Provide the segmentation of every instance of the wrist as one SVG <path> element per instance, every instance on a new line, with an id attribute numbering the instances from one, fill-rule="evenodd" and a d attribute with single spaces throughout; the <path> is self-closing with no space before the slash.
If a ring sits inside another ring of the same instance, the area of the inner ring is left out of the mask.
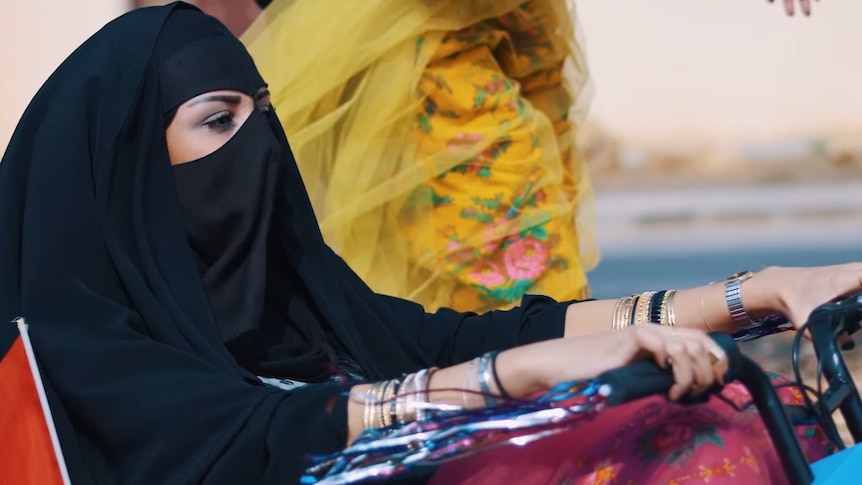
<path id="1" fill-rule="evenodd" d="M 534 345 L 521 346 L 501 352 L 497 355 L 496 366 L 497 375 L 501 384 L 512 398 L 522 398 L 540 390 L 548 388 L 545 378 L 541 375 L 541 366 L 530 365 L 532 361 L 536 363 L 537 359 L 531 356 Z"/>
<path id="2" fill-rule="evenodd" d="M 768 267 L 756 273 L 748 280 L 743 283 L 740 288 L 742 298 L 745 309 L 749 316 L 753 320 L 757 320 L 769 314 L 784 311 L 783 298 L 779 291 L 781 278 L 781 268 L 773 267 Z"/>

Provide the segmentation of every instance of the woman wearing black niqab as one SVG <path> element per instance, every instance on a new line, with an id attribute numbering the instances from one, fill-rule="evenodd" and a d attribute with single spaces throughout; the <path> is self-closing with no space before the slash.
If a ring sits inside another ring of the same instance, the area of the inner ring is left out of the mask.
<path id="1" fill-rule="evenodd" d="M 255 112 L 227 146 L 203 159 L 171 167 L 164 132 L 179 103 L 216 89 L 256 94 L 264 85 L 242 45 L 217 21 L 184 4 L 136 10 L 113 21 L 73 53 L 48 80 L 30 104 L 11 141 L 0 167 L 0 315 L 26 316 L 55 412 L 74 483 L 114 483 L 293 483 L 299 478 L 307 453 L 331 452 L 344 446 L 347 438 L 344 385 L 330 381 L 288 392 L 262 384 L 257 375 L 316 381 L 346 353 L 368 379 L 381 379 L 435 364 L 446 365 L 488 350 L 562 334 L 563 309 L 545 302 L 495 318 L 494 326 L 470 325 L 470 317 L 450 312 L 426 316 L 418 305 L 375 296 L 324 244 L 286 140 L 270 114 Z M 4 351 L 15 335 L 12 325 L 0 327 Z M 531 316 L 543 316 L 557 325 L 529 326 Z M 469 339 L 449 339 L 457 327 Z M 242 164 L 230 165 L 232 156 L 240 156 Z"/>
<path id="2" fill-rule="evenodd" d="M 324 244 L 285 136 L 265 100 L 264 84 L 245 49 L 222 25 L 186 3 L 138 10 L 114 20 L 75 51 L 46 82 L 22 117 L 0 167 L 0 317 L 26 316 L 73 483 L 297 483 L 309 454 L 335 452 L 364 427 L 362 404 L 348 400 L 346 390 L 368 391 L 366 381 L 382 381 L 439 365 L 430 389 L 465 386 L 466 362 L 492 351 L 515 349 L 500 354 L 499 377 L 511 395 L 520 396 L 563 380 L 582 378 L 646 355 L 674 355 L 674 368 L 691 370 L 697 383 L 678 378 L 682 391 L 714 382 L 705 356 L 712 342 L 699 330 L 653 326 L 641 331 L 605 333 L 597 337 L 564 338 L 609 329 L 614 302 L 558 303 L 543 297 L 526 297 L 518 309 L 475 316 L 446 310 L 428 315 L 415 303 L 375 294 Z M 732 328 L 722 298 L 712 286 L 678 293 L 678 326 L 700 326 L 700 313 L 689 308 L 704 295 L 713 328 Z M 857 264 L 816 269 L 785 280 L 844 281 L 832 293 L 862 288 Z M 751 280 L 747 305 L 755 311 L 772 310 L 773 292 L 755 290 L 783 279 L 766 271 Z M 12 325 L 0 327 L 1 351 L 15 338 Z M 673 354 L 671 347 L 682 342 L 701 352 Z M 817 294 L 820 302 L 835 295 Z"/>

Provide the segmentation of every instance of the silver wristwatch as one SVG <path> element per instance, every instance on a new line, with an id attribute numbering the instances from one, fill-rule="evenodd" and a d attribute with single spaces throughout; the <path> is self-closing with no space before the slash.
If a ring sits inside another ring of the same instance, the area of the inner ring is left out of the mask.
<path id="1" fill-rule="evenodd" d="M 725 294 L 727 306 L 733 321 L 740 329 L 751 327 L 754 323 L 749 316 L 744 307 L 741 295 L 741 283 L 751 278 L 754 274 L 750 271 L 742 271 L 729 276 L 726 280 L 725 287 Z"/>

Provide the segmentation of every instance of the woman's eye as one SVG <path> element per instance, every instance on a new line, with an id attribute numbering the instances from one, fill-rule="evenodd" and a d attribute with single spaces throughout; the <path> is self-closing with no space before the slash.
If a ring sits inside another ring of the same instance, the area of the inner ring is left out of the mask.
<path id="1" fill-rule="evenodd" d="M 223 111 L 212 116 L 204 121 L 203 124 L 212 130 L 224 132 L 225 131 L 230 131 L 234 126 L 234 119 L 233 114 L 229 111 Z"/>
<path id="2" fill-rule="evenodd" d="M 264 113 L 274 112 L 275 108 L 270 104 L 259 105 L 259 110 Z"/>

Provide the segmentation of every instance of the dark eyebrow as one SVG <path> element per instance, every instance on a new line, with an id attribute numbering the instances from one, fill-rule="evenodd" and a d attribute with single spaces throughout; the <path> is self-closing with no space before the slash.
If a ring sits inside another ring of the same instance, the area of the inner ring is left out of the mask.
<path id="1" fill-rule="evenodd" d="M 268 96 L 270 96 L 270 92 L 268 89 L 264 88 L 262 90 L 257 93 L 254 97 L 254 101 L 258 101 Z"/>
<path id="2" fill-rule="evenodd" d="M 241 97 L 237 95 L 211 95 L 195 100 L 189 104 L 189 107 L 208 102 L 222 102 L 227 104 L 236 105 L 241 104 Z"/>

